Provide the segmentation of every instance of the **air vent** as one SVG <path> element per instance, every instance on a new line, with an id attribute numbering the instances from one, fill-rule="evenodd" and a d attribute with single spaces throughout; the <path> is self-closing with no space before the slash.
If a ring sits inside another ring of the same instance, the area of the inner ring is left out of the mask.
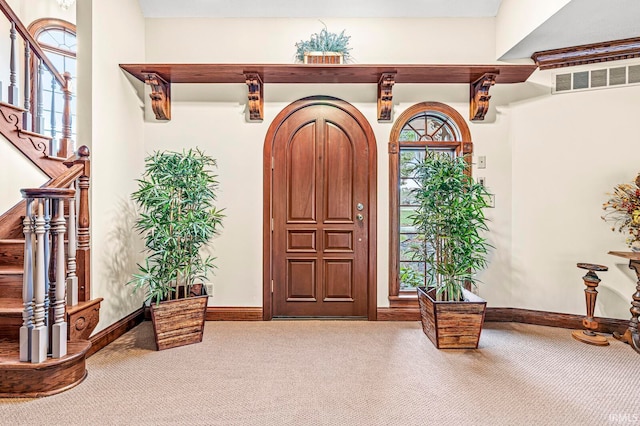
<path id="1" fill-rule="evenodd" d="M 640 65 L 630 65 L 628 66 L 606 68 L 588 71 L 579 71 L 571 73 L 560 73 L 555 75 L 555 83 L 551 93 L 562 93 L 611 87 L 617 87 L 634 84 L 640 84 Z"/>

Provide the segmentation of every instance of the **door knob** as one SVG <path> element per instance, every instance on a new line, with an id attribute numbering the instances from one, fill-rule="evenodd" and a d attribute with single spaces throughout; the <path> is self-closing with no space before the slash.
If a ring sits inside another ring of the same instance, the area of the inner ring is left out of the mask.
<path id="1" fill-rule="evenodd" d="M 359 221 L 363 221 L 364 217 L 362 214 L 357 214 L 357 216 L 356 216 Z"/>

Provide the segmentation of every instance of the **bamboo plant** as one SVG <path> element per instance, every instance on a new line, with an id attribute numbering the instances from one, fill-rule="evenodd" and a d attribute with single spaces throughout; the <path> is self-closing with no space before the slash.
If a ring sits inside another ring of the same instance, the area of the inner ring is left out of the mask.
<path id="1" fill-rule="evenodd" d="M 202 282 L 213 267 L 214 257 L 202 255 L 202 249 L 220 230 L 224 215 L 214 204 L 219 183 L 212 170 L 216 165 L 216 161 L 199 150 L 190 149 L 182 152 L 156 152 L 145 159 L 145 171 L 138 183 L 138 190 L 131 195 L 140 212 L 134 228 L 144 237 L 147 256 L 143 265 L 138 264 L 139 271 L 128 284 L 134 285 L 134 292 L 143 288 L 147 300 L 158 302 L 190 296 L 193 285 L 198 281 Z"/>
<path id="2" fill-rule="evenodd" d="M 468 165 L 465 157 L 456 157 L 446 152 L 431 151 L 427 149 L 426 155 L 413 166 L 413 175 L 418 185 L 413 192 L 418 204 L 416 211 L 410 217 L 419 234 L 419 240 L 423 242 L 413 248 L 415 258 L 426 263 L 426 286 L 437 290 L 437 300 L 462 300 L 462 289 L 467 285 L 476 285 L 475 273 L 486 266 L 486 256 L 491 246 L 482 233 L 488 230 L 484 209 L 488 206 L 488 199 L 490 195 L 484 186 L 475 182 L 466 172 Z"/>

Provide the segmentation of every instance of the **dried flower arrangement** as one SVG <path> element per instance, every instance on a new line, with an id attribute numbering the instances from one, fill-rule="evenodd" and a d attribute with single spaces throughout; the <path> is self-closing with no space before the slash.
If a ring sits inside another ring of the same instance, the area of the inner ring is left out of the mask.
<path id="1" fill-rule="evenodd" d="M 603 220 L 613 223 L 612 230 L 627 234 L 625 242 L 633 251 L 640 251 L 640 173 L 633 183 L 624 183 L 615 186 L 610 198 L 602 207 L 606 212 L 602 217 Z"/>

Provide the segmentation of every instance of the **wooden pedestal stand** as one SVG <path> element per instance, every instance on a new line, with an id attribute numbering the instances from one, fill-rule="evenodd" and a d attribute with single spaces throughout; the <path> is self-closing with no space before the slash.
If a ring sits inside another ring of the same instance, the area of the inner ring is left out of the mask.
<path id="1" fill-rule="evenodd" d="M 624 334 L 614 333 L 615 338 L 628 344 L 637 352 L 640 353 L 640 334 L 638 330 L 638 325 L 640 314 L 640 252 L 626 252 L 610 251 L 609 254 L 624 258 L 629 259 L 629 268 L 635 271 L 638 280 L 637 281 L 636 290 L 632 297 L 631 307 L 630 311 L 632 315 L 628 328 Z"/>
<path id="2" fill-rule="evenodd" d="M 581 321 L 586 330 L 577 330 L 572 332 L 572 337 L 584 343 L 600 346 L 606 346 L 610 344 L 605 337 L 594 332 L 598 328 L 598 324 L 594 318 L 594 312 L 597 295 L 598 294 L 596 288 L 601 280 L 594 271 L 607 271 L 608 267 L 601 265 L 585 263 L 578 263 L 576 267 L 588 270 L 587 274 L 582 278 L 586 286 L 585 295 L 587 310 L 587 317 Z"/>

